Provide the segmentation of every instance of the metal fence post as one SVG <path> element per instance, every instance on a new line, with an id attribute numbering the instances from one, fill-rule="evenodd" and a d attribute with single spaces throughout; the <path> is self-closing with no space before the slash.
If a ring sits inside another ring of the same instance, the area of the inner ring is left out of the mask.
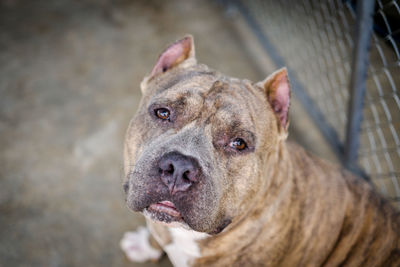
<path id="1" fill-rule="evenodd" d="M 355 33 L 355 39 L 353 51 L 352 67 L 352 71 L 350 83 L 350 98 L 348 104 L 348 119 L 346 129 L 346 140 L 344 148 L 344 163 L 347 168 L 352 169 L 356 165 L 358 156 L 358 151 L 360 144 L 360 130 L 363 114 L 363 105 L 366 86 L 366 81 L 368 69 L 368 56 L 372 31 L 373 21 L 372 15 L 374 10 L 375 0 L 357 0 L 357 21 Z"/>

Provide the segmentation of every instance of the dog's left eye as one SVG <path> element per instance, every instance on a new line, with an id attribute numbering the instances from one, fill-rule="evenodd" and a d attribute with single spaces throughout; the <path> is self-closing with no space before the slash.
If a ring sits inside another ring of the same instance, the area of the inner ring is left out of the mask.
<path id="1" fill-rule="evenodd" d="M 247 147 L 247 146 L 246 142 L 242 139 L 241 138 L 237 138 L 233 140 L 230 144 L 231 147 L 236 149 L 237 150 L 241 151 L 242 150 L 246 149 Z"/>
<path id="2" fill-rule="evenodd" d="M 156 116 L 160 119 L 163 120 L 170 120 L 170 111 L 168 109 L 164 108 L 159 108 L 154 111 Z"/>

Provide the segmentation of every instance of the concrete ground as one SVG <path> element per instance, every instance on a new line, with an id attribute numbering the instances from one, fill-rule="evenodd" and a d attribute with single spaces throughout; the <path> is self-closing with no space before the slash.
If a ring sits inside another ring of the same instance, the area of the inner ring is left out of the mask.
<path id="1" fill-rule="evenodd" d="M 0 250 L 0 266 L 159 266 L 155 264 L 135 264 L 128 262 L 119 247 L 119 241 L 125 231 L 134 229 L 144 222 L 141 216 L 132 213 L 125 207 L 122 189 L 122 147 L 125 129 L 137 106 L 140 96 L 139 84 L 144 75 L 150 71 L 158 55 L 166 45 L 188 33 L 194 34 L 198 60 L 232 76 L 260 80 L 274 68 L 258 54 L 259 49 L 239 18 L 225 18 L 222 11 L 214 2 L 197 0 L 185 1 L 172 0 L 168 1 L 90 0 L 73 1 L 61 0 L 0 0 Z M 302 109 L 294 99 L 291 136 L 320 154 L 332 158 Z M 160 266 L 169 266 L 168 260 L 164 259 Z"/>

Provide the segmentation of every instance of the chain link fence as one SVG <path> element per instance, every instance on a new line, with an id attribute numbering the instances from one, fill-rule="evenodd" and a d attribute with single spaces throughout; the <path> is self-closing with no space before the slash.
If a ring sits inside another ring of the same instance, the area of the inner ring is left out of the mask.
<path id="1" fill-rule="evenodd" d="M 230 1 L 223 1 L 228 7 L 238 9 L 255 32 L 265 49 L 277 66 L 287 66 L 292 80 L 293 90 L 306 107 L 334 150 L 345 165 L 365 178 L 370 179 L 378 189 L 400 208 L 400 100 L 399 96 L 400 84 L 400 2 L 395 0 L 361 0 L 357 1 L 335 0 L 266 0 Z"/>

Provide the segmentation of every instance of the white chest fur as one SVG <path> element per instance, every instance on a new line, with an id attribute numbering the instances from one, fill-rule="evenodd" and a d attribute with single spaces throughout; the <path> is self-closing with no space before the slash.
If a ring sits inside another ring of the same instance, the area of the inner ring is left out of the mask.
<path id="1" fill-rule="evenodd" d="M 197 242 L 198 241 L 205 238 L 210 235 L 203 233 L 185 229 L 180 227 L 178 228 L 169 228 L 170 233 L 172 238 L 172 242 L 164 247 L 163 248 L 166 253 L 167 253 L 170 260 L 175 267 L 181 267 L 190 266 L 196 258 L 200 257 L 201 255 L 200 249 Z"/>

